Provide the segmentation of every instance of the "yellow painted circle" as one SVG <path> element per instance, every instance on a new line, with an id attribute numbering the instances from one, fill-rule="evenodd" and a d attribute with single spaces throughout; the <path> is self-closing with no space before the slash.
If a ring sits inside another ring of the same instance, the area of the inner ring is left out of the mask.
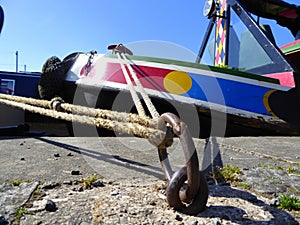
<path id="1" fill-rule="evenodd" d="M 190 76 L 186 73 L 181 71 L 173 71 L 169 73 L 168 73 L 164 79 L 164 88 L 169 92 L 173 94 L 183 94 L 189 91 L 192 86 L 192 80 Z"/>
<path id="2" fill-rule="evenodd" d="M 269 99 L 272 94 L 278 90 L 271 90 L 267 92 L 266 92 L 263 99 L 263 102 L 266 109 L 273 117 L 277 117 L 279 118 L 272 110 L 269 104 Z"/>

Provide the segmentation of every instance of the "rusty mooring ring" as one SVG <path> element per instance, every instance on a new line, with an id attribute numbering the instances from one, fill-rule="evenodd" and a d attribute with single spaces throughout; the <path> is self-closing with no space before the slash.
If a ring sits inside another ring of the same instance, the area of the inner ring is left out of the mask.
<path id="1" fill-rule="evenodd" d="M 162 168 L 168 181 L 167 196 L 167 200 L 170 206 L 187 214 L 194 214 L 204 210 L 208 196 L 208 189 L 206 181 L 199 171 L 199 163 L 197 153 L 190 133 L 185 123 L 180 120 L 177 116 L 171 113 L 163 113 L 160 118 L 165 122 L 172 126 L 173 135 L 176 134 L 179 138 L 183 149 L 186 162 L 186 166 L 180 169 L 180 170 L 173 174 L 171 166 L 168 157 L 167 149 L 170 145 L 170 130 L 167 129 L 167 134 L 163 144 L 158 145 L 158 152 Z M 187 180 L 187 184 L 185 188 L 182 187 L 184 184 Z M 184 203 L 188 203 L 187 207 Z"/>
<path id="2" fill-rule="evenodd" d="M 181 169 L 174 173 L 171 180 L 169 181 L 166 193 L 167 193 L 167 199 L 170 206 L 174 208 L 174 209 L 186 214 L 190 215 L 194 215 L 203 211 L 206 209 L 206 205 L 208 198 L 209 191 L 206 179 L 203 173 L 199 171 L 200 179 L 200 185 L 198 191 L 194 197 L 191 201 L 185 204 L 180 197 L 180 193 L 184 192 L 183 191 L 182 188 L 184 184 L 187 179 L 187 168 L 186 166 L 181 168 Z"/>

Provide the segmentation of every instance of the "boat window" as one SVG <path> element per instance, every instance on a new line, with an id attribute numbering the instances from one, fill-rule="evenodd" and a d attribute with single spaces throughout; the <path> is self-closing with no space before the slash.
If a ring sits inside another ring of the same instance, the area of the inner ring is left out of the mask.
<path id="1" fill-rule="evenodd" d="M 0 93 L 3 93 L 12 95 L 14 94 L 15 84 L 15 80 L 7 79 L 0 79 Z"/>
<path id="2" fill-rule="evenodd" d="M 236 70 L 248 72 L 260 75 L 279 72 L 283 72 L 282 67 L 277 67 L 273 65 L 279 63 L 270 57 L 269 55 L 259 42 L 240 19 L 232 8 L 230 8 L 230 21 L 229 32 L 227 59 L 228 67 L 236 69 Z M 209 37 L 204 49 L 200 62 L 202 64 L 215 66 L 215 50 L 216 46 L 215 42 L 216 28 L 215 24 L 214 27 Z"/>
<path id="3" fill-rule="evenodd" d="M 213 66 L 214 65 L 215 55 L 215 33 L 213 30 L 210 35 L 204 51 L 200 63 L 205 65 L 209 65 Z"/>
<path id="4" fill-rule="evenodd" d="M 250 32 L 244 24 L 232 9 L 230 13 L 231 17 L 230 31 L 229 46 L 229 57 L 228 62 L 229 66 L 233 68 L 237 68 L 240 70 L 245 70 L 245 71 L 249 70 L 266 65 L 271 64 L 272 60 L 271 59 L 255 38 Z"/>

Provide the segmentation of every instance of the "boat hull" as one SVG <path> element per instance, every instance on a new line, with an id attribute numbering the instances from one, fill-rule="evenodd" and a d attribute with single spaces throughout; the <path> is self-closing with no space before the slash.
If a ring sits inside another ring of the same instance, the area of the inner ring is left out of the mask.
<path id="1" fill-rule="evenodd" d="M 223 68 L 212 67 L 193 63 L 146 57 L 138 57 L 130 56 L 125 64 L 132 67 L 140 83 L 160 114 L 170 112 L 177 114 L 183 121 L 187 123 L 194 137 L 223 136 L 294 135 L 300 134 L 292 125 L 276 115 L 277 111 L 284 117 L 277 100 L 279 95 L 280 101 L 287 102 L 282 96 L 287 96 L 290 102 L 295 102 L 298 97 L 285 95 L 294 90 L 293 87 L 284 86 L 279 84 L 278 80 L 271 78 Z M 75 62 L 67 74 L 64 89 L 68 90 L 67 101 L 77 104 L 118 111 L 136 113 L 136 111 L 120 61 L 115 55 L 93 55 L 91 62 L 91 57 L 85 54 L 77 57 Z M 135 85 L 134 80 L 131 76 L 131 82 Z"/>
<path id="2" fill-rule="evenodd" d="M 180 101 L 173 99 L 168 99 L 155 95 L 149 95 L 152 102 L 159 113 L 171 112 L 177 115 L 188 125 L 193 137 L 204 138 L 211 136 L 220 136 L 224 137 L 241 136 L 268 136 L 291 135 L 295 136 L 300 134 L 297 130 L 293 128 L 287 123 L 279 119 L 259 117 L 259 115 L 245 112 L 243 116 L 240 114 L 231 114 L 202 106 Z M 125 89 L 121 89 L 104 86 L 103 87 L 83 84 L 77 84 L 74 82 L 64 82 L 65 90 L 68 90 L 65 96 L 66 100 L 73 103 L 95 108 L 107 109 L 117 111 L 131 113 L 137 113 L 133 100 L 129 91 Z M 73 134 L 76 136 L 93 136 L 97 135 L 102 136 L 123 135 L 101 129 L 94 129 L 96 128 L 73 123 Z M 150 114 L 147 110 L 149 116 Z"/>

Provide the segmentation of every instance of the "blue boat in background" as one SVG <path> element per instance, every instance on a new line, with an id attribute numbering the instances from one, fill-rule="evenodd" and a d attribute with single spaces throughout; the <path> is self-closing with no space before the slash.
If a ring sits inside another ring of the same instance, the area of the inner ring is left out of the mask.
<path id="1" fill-rule="evenodd" d="M 40 73 L 32 73 L 14 72 L 10 72 L 0 71 L 0 92 L 2 93 L 20 96 L 27 97 L 35 98 L 39 98 L 39 94 L 37 89 L 40 78 Z"/>

